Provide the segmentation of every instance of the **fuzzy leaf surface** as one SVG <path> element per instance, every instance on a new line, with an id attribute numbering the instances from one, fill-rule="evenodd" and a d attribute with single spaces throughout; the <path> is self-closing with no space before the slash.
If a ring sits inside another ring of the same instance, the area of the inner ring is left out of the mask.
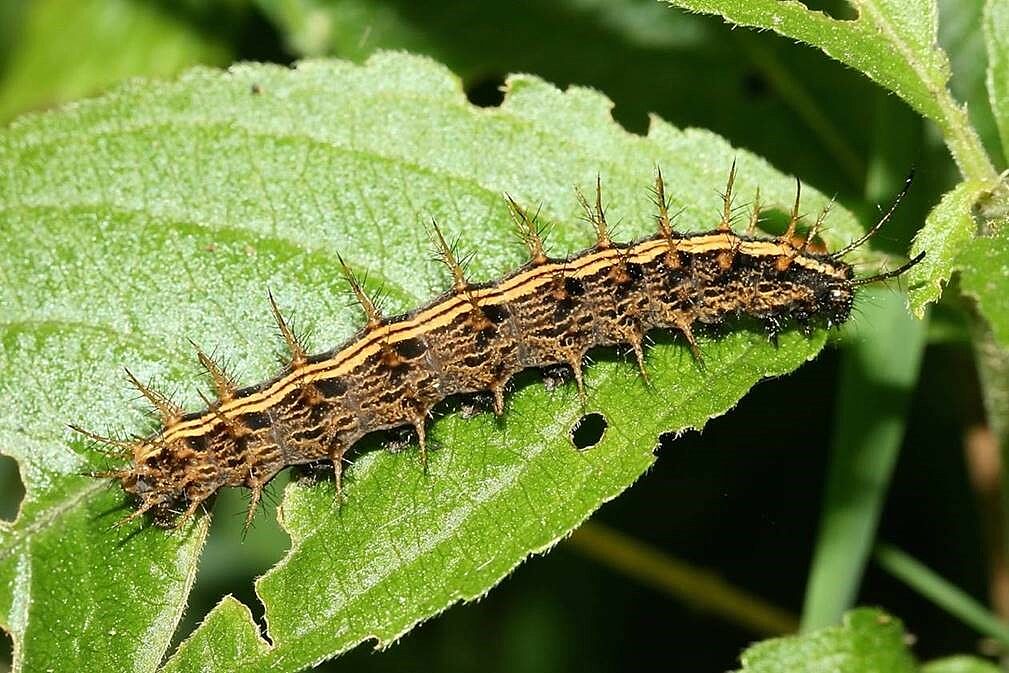
<path id="1" fill-rule="evenodd" d="M 775 673 L 779 671 L 802 671 L 812 673 L 831 673 L 837 671 L 848 673 L 973 673 L 994 673 L 998 668 L 976 657 L 959 656 L 936 660 L 920 666 L 907 648 L 904 628 L 899 620 L 877 609 L 859 608 L 845 614 L 841 624 L 797 635 L 763 641 L 747 649 L 741 657 L 743 667 L 738 673 Z"/>
<path id="2" fill-rule="evenodd" d="M 1002 669 L 993 663 L 976 657 L 964 655 L 957 655 L 931 661 L 921 667 L 922 673 L 999 673 Z"/>
<path id="3" fill-rule="evenodd" d="M 964 293 L 976 299 L 979 312 L 985 317 L 996 340 L 1005 348 L 1009 348 L 1009 235 L 1003 230 L 991 237 L 979 237 L 969 242 L 958 259 L 961 269 L 961 287 Z"/>
<path id="4" fill-rule="evenodd" d="M 52 619 L 90 648 L 107 670 L 153 670 L 172 633 L 198 555 L 204 523 L 173 534 L 138 524 L 111 532 L 107 527 L 127 511 L 120 491 L 78 475 L 105 462 L 63 427 L 68 420 L 100 430 L 146 431 L 142 406 L 121 381 L 121 366 L 179 392 L 179 400 L 195 410 L 201 381 L 187 339 L 192 338 L 232 367 L 243 385 L 267 378 L 278 370 L 265 296 L 268 287 L 318 351 L 338 344 L 362 325 L 338 272 L 337 251 L 385 295 L 389 314 L 407 311 L 447 288 L 446 272 L 432 259 L 423 224 L 433 218 L 467 250 L 479 251 L 468 270 L 474 281 L 490 279 L 525 261 L 500 194 L 509 193 L 553 223 L 549 241 L 556 256 L 587 247 L 594 237 L 580 216 L 572 186 L 590 189 L 600 174 L 609 216 L 622 240 L 649 235 L 655 224 L 648 188 L 661 164 L 682 231 L 709 230 L 717 222 L 718 194 L 732 160 L 738 160 L 740 200 L 748 199 L 759 184 L 763 203 L 784 213 L 791 205 L 795 182 L 759 159 L 702 130 L 681 131 L 655 118 L 646 136 L 630 135 L 613 122 L 607 98 L 587 89 L 559 90 L 532 76 L 512 76 L 502 107 L 482 110 L 468 103 L 455 76 L 429 59 L 380 53 L 361 66 L 335 61 L 307 61 L 294 69 L 248 64 L 225 72 L 196 68 L 172 83 L 133 82 L 99 99 L 22 120 L 1 136 L 0 302 L 5 308 L 0 397 L 0 450 L 19 460 L 28 492 L 20 518 L 0 527 L 0 624 L 11 631 L 24 669 L 78 670 L 86 656 L 67 661 L 65 636 L 53 637 Z M 361 451 L 348 471 L 343 506 L 335 506 L 332 481 L 295 482 L 284 493 L 279 515 L 293 542 L 288 555 L 255 586 L 264 604 L 269 644 L 261 638 L 246 606 L 226 597 L 163 667 L 170 671 L 299 671 L 368 639 L 386 645 L 418 623 L 458 601 L 480 597 L 529 554 L 546 549 L 648 470 L 660 432 L 695 427 L 724 412 L 762 378 L 788 372 L 819 352 L 826 336 L 786 332 L 777 349 L 758 331 L 742 328 L 702 339 L 706 367 L 700 370 L 681 341 L 660 337 L 648 354 L 649 386 L 623 354 L 601 350 L 588 370 L 588 401 L 583 407 L 572 385 L 548 393 L 532 372 L 517 378 L 502 421 L 486 414 L 465 421 L 450 405 L 429 429 L 434 449 L 425 475 L 415 452 Z M 610 425 L 598 446 L 579 453 L 568 438 L 572 425 L 588 410 L 603 413 Z M 827 243 L 837 247 L 863 230 L 844 209 L 834 208 Z M 128 639 L 151 650 L 146 658 L 119 651 L 124 629 L 108 621 L 131 625 Z M 827 199 L 805 187 L 803 211 L 816 212 Z"/>
<path id="5" fill-rule="evenodd" d="M 957 267 L 958 257 L 974 238 L 978 228 L 974 218 L 973 209 L 984 189 L 980 183 L 962 182 L 944 196 L 928 215 L 924 224 L 913 240 L 910 255 L 914 256 L 922 252 L 926 252 L 926 257 L 907 274 L 909 293 L 909 308 L 919 317 L 923 316 L 927 305 L 938 300 L 944 287 Z"/>

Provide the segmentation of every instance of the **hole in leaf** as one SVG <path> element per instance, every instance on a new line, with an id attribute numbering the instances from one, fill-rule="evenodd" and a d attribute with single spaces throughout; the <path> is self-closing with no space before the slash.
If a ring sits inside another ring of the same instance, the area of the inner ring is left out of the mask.
<path id="1" fill-rule="evenodd" d="M 834 19 L 838 20 L 847 21 L 856 20 L 858 16 L 857 10 L 846 0 L 800 0 L 800 2 L 812 11 L 819 11 Z"/>
<path id="2" fill-rule="evenodd" d="M 0 671 L 7 671 L 12 669 L 13 640 L 9 633 L 0 627 Z"/>
<path id="3" fill-rule="evenodd" d="M 481 107 L 497 107 L 503 102 L 504 96 L 504 77 L 499 75 L 485 77 L 474 81 L 467 87 L 466 94 L 469 101 L 474 105 Z"/>
<path id="4" fill-rule="evenodd" d="M 16 517 L 25 494 L 24 486 L 20 476 L 17 462 L 9 456 L 0 455 L 0 520 L 13 521 Z"/>
<path id="5" fill-rule="evenodd" d="M 587 450 L 597 445 L 601 440 L 608 426 L 608 422 L 602 414 L 593 412 L 582 416 L 573 426 L 570 433 L 571 439 L 576 448 L 581 451 Z"/>
<path id="6" fill-rule="evenodd" d="M 173 637 L 172 649 L 191 634 L 223 596 L 231 594 L 249 608 L 262 635 L 266 636 L 265 609 L 254 589 L 255 580 L 279 562 L 288 552 L 290 539 L 277 522 L 277 509 L 291 475 L 286 470 L 269 482 L 263 493 L 263 498 L 248 530 L 243 531 L 249 492 L 244 488 L 227 488 L 220 491 L 212 506 L 214 516 L 207 542 L 204 548 L 195 584 L 190 593 L 190 604 Z"/>

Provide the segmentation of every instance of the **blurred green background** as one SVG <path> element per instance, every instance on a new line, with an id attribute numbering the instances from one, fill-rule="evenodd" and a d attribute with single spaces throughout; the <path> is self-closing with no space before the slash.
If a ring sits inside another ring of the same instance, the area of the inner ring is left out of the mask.
<path id="1" fill-rule="evenodd" d="M 938 196 L 955 183 L 955 169 L 936 133 L 901 101 L 818 51 L 766 33 L 730 29 L 717 18 L 692 16 L 649 0 L 448 0 L 426 4 L 407 0 L 181 0 L 0 0 L 0 122 L 99 92 L 131 76 L 169 77 L 194 64 L 222 67 L 245 59 L 289 63 L 303 57 L 330 56 L 361 60 L 377 49 L 404 49 L 429 55 L 458 72 L 473 103 L 486 107 L 501 102 L 500 86 L 508 72 L 531 72 L 561 86 L 576 84 L 597 88 L 614 101 L 615 118 L 632 132 L 644 132 L 653 113 L 678 126 L 708 127 L 831 195 L 865 220 L 874 219 L 876 204 L 890 200 L 911 166 L 918 167 L 916 185 L 895 223 L 876 239 L 879 247 L 900 254 Z M 593 518 L 799 615 L 816 532 L 831 438 L 841 342 L 790 377 L 761 384 L 732 412 L 698 433 L 662 438 L 656 469 Z M 480 602 L 454 608 L 416 629 L 382 654 L 362 646 L 319 670 L 602 671 L 654 664 L 702 672 L 736 668 L 739 651 L 762 635 L 596 564 L 568 542 L 545 557 L 531 559 Z M 964 456 L 965 436 L 982 421 L 972 360 L 957 309 L 951 305 L 936 312 L 895 478 L 885 506 L 879 538 L 898 545 L 983 602 L 989 602 L 983 508 L 968 478 Z M 230 492 L 216 505 L 214 526 L 179 639 L 226 593 L 234 593 L 262 617 L 251 580 L 281 558 L 288 542 L 269 516 L 260 516 L 244 542 L 240 542 L 244 501 Z M 881 606 L 904 619 L 920 657 L 987 650 L 975 632 L 870 564 L 858 603 Z M 992 156 L 1001 156 L 984 89 L 984 53 L 978 26 L 981 4 L 978 0 L 940 1 L 941 42 L 952 58 L 954 95 L 965 103 Z M 0 457 L 0 517 L 13 518 L 20 489 L 13 460 Z M 806 0 L 808 6 L 850 19 L 846 3 Z M 0 670 L 10 661 L 10 640 L 1 635 Z"/>

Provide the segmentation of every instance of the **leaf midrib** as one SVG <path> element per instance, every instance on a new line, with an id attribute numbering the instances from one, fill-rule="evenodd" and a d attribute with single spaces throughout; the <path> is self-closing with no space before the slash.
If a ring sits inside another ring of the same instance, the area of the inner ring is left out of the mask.
<path id="1" fill-rule="evenodd" d="M 905 40 L 900 38 L 898 34 L 886 20 L 884 15 L 874 0 L 859 0 L 857 7 L 866 10 L 867 14 L 871 19 L 872 26 L 877 29 L 880 33 L 889 37 L 889 42 L 894 45 L 915 74 L 933 96 L 933 102 L 939 102 L 935 100 L 940 89 L 946 87 L 944 82 L 937 83 L 932 80 L 932 68 L 927 64 L 918 62 L 915 56 L 915 51 Z M 866 37 L 871 38 L 871 34 L 867 33 Z"/>

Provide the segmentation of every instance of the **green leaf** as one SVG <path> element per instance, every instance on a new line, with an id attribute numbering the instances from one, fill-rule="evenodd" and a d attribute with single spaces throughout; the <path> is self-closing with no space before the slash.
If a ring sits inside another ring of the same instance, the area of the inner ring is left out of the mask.
<path id="1" fill-rule="evenodd" d="M 1003 669 L 992 663 L 979 658 L 963 655 L 957 655 L 928 662 L 921 667 L 921 673 L 1001 673 Z"/>
<path id="2" fill-rule="evenodd" d="M 212 34 L 187 23 L 179 6 L 126 0 L 34 0 L 30 2 L 15 2 L 21 7 L 10 19 L 10 25 L 17 28 L 9 38 L 11 42 L 0 68 L 0 121 L 6 121 L 19 112 L 51 105 L 95 92 L 127 77 L 139 75 L 171 75 L 198 63 L 224 64 L 231 58 L 230 49 Z"/>
<path id="3" fill-rule="evenodd" d="M 1009 348 L 1009 234 L 1004 226 L 997 234 L 991 237 L 978 237 L 968 243 L 957 258 L 957 262 L 961 269 L 961 288 L 964 294 L 973 297 L 976 301 L 978 309 L 985 318 L 996 340 L 1005 348 Z"/>
<path id="4" fill-rule="evenodd" d="M 175 657 L 166 669 L 185 671 L 214 671 L 233 670 L 237 661 L 261 658 L 268 653 L 269 647 L 262 639 L 247 607 L 231 596 L 225 596 L 217 606 L 212 614 L 196 633 L 186 642 L 185 646 Z"/>
<path id="5" fill-rule="evenodd" d="M 919 669 L 905 646 L 903 627 L 899 620 L 875 609 L 862 608 L 846 613 L 841 626 L 826 628 L 807 634 L 764 641 L 749 648 L 742 656 L 742 673 L 778 673 L 782 671 L 866 673 L 914 673 Z"/>
<path id="6" fill-rule="evenodd" d="M 897 94 L 921 114 L 938 124 L 953 155 L 965 178 L 993 182 L 996 174 L 963 108 L 953 100 L 947 87 L 951 68 L 946 53 L 937 45 L 938 13 L 935 0 L 848 0 L 858 17 L 844 21 L 810 9 L 797 0 L 665 0 L 670 4 L 694 11 L 721 15 L 730 23 L 772 30 L 780 34 L 820 48 L 828 55 L 860 71 L 873 80 Z"/>
<path id="7" fill-rule="evenodd" d="M 928 216 L 924 225 L 913 241 L 911 255 L 926 252 L 925 259 L 908 273 L 909 307 L 918 316 L 923 315 L 926 306 L 937 299 L 954 271 L 962 271 L 961 290 L 977 299 L 979 311 L 991 325 L 996 338 L 1003 344 L 1009 344 L 1009 304 L 1005 301 L 1006 275 L 1009 265 L 1006 246 L 1006 227 L 1009 222 L 1009 193 L 1003 181 L 991 192 L 979 183 L 963 182 L 946 194 Z"/>
<path id="8" fill-rule="evenodd" d="M 987 84 L 990 103 L 998 129 L 1005 158 L 1009 161 L 1009 0 L 987 0 L 984 11 L 983 26 L 988 58 Z"/>
<path id="9" fill-rule="evenodd" d="M 29 494 L 20 519 L 1 529 L 6 564 L 0 566 L 0 623 L 11 628 L 24 669 L 79 670 L 77 663 L 53 655 L 67 643 L 38 630 L 74 606 L 75 623 L 62 625 L 105 656 L 130 658 L 102 620 L 82 616 L 101 603 L 108 619 L 148 624 L 153 633 L 128 638 L 153 650 L 169 639 L 202 537 L 202 525 L 181 534 L 150 528 L 106 529 L 124 514 L 122 493 L 76 475 L 104 462 L 61 427 L 70 420 L 92 428 L 144 431 L 141 406 L 121 382 L 121 366 L 182 391 L 181 400 L 196 409 L 200 382 L 186 338 L 193 338 L 238 368 L 243 384 L 264 379 L 277 371 L 265 299 L 266 287 L 316 338 L 313 349 L 332 348 L 361 325 L 337 271 L 336 251 L 386 291 L 390 313 L 406 311 L 446 288 L 445 272 L 431 257 L 423 226 L 432 216 L 467 249 L 480 251 L 470 268 L 473 280 L 490 279 L 524 262 L 500 193 L 544 210 L 555 255 L 588 246 L 593 235 L 580 219 L 572 185 L 589 188 L 600 174 L 610 215 L 626 239 L 649 234 L 655 223 L 648 190 L 656 163 L 663 167 L 683 231 L 711 228 L 728 166 L 737 159 L 741 200 L 760 186 L 763 201 L 782 212 L 790 207 L 795 183 L 764 162 L 705 131 L 680 131 L 654 118 L 646 138 L 625 133 L 610 117 L 611 102 L 589 89 L 560 91 L 532 76 L 512 76 L 501 108 L 480 110 L 467 102 L 454 75 L 428 59 L 382 53 L 362 67 L 340 62 L 305 62 L 294 69 L 246 64 L 224 73 L 197 68 L 174 83 L 131 83 L 99 99 L 19 121 L 0 139 L 2 282 L 7 342 L 0 378 L 0 448 L 19 459 Z M 704 371 L 677 339 L 662 339 L 649 353 L 648 387 L 624 357 L 603 350 L 588 371 L 589 400 L 583 407 L 572 385 L 548 393 L 531 373 L 518 378 L 503 421 L 485 415 L 465 421 L 448 406 L 430 430 L 435 449 L 425 475 L 415 452 L 362 451 L 347 474 L 345 505 L 335 507 L 332 482 L 295 483 L 285 491 L 280 513 L 293 545 L 281 563 L 256 583 L 265 608 L 270 646 L 261 640 L 246 608 L 227 598 L 219 604 L 165 666 L 168 671 L 196 671 L 212 660 L 215 670 L 299 670 L 370 638 L 384 645 L 453 602 L 478 598 L 532 552 L 544 551 L 650 467 L 659 433 L 697 426 L 728 409 L 760 378 L 788 372 L 819 352 L 825 337 L 785 333 L 777 350 L 758 332 L 741 329 L 703 341 Z M 567 435 L 588 410 L 604 414 L 610 426 L 598 446 L 578 453 Z M 837 246 L 863 231 L 847 212 L 832 213 L 827 244 Z M 37 587 L 18 562 L 57 572 L 63 583 Z M 815 213 L 828 199 L 805 188 L 804 210 Z M 135 589 L 124 577 L 146 583 L 150 567 L 177 569 Z M 45 545 L 72 533 L 73 546 Z M 154 653 L 135 669 L 152 670 Z"/>
<path id="10" fill-rule="evenodd" d="M 984 191 L 984 185 L 974 182 L 963 182 L 942 197 L 940 202 L 928 215 L 924 225 L 915 236 L 910 253 L 913 256 L 925 251 L 926 257 L 907 274 L 909 293 L 909 307 L 916 316 L 923 317 L 926 306 L 941 297 L 943 287 L 957 268 L 957 259 L 964 247 L 968 245 L 976 234 L 977 228 L 972 212 L 975 204 Z"/>
<path id="11" fill-rule="evenodd" d="M 106 400 L 94 399 L 81 380 L 91 362 L 100 368 L 138 353 L 113 335 L 39 316 L 37 321 L 17 314 L 6 319 L 1 331 L 0 451 L 17 459 L 27 491 L 16 523 L 0 522 L 0 626 L 13 634 L 16 662 L 21 661 L 25 670 L 152 670 L 163 657 L 193 581 L 200 547 L 206 532 L 205 522 L 182 532 L 130 535 L 126 530 L 109 530 L 122 498 L 97 481 L 78 474 L 89 467 L 89 456 L 77 452 L 64 425 L 78 411 L 92 404 L 98 414 L 109 408 Z M 8 243 L 13 210 L 5 210 L 0 225 L 4 240 L 3 259 L 12 259 Z M 4 306 L 11 306 L 13 280 L 4 277 Z"/>
<path id="12" fill-rule="evenodd" d="M 933 661 L 919 666 L 907 648 L 908 639 L 899 620 L 877 609 L 859 608 L 845 614 L 841 625 L 824 628 L 800 635 L 767 640 L 750 647 L 740 656 L 743 666 L 738 673 L 777 673 L 781 671 L 819 673 L 842 671 L 847 673 L 996 673 L 1000 668 L 979 658 L 967 656 L 953 656 Z"/>
<path id="13" fill-rule="evenodd" d="M 836 623 L 844 612 L 852 607 L 860 585 L 863 571 L 875 538 L 879 518 L 904 436 L 908 408 L 916 383 L 926 340 L 927 321 L 914 319 L 906 310 L 904 297 L 896 293 L 884 289 L 865 294 L 855 310 L 861 318 L 853 324 L 853 335 L 843 353 L 827 482 L 817 541 L 806 592 L 803 619 L 803 629 L 818 628 Z"/>

